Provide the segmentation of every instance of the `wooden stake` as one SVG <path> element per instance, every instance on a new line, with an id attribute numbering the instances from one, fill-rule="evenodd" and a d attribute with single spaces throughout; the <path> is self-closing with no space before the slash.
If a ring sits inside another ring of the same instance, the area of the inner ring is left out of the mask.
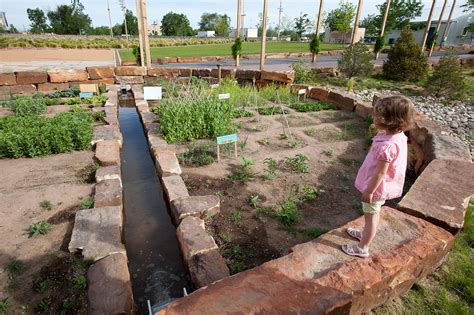
<path id="1" fill-rule="evenodd" d="M 220 147 L 217 143 L 217 159 L 219 163 L 220 161 Z"/>
<path id="2" fill-rule="evenodd" d="M 235 159 L 238 159 L 238 149 L 237 142 L 234 142 L 234 155 Z"/>
<path id="3" fill-rule="evenodd" d="M 434 10 L 436 2 L 436 0 L 433 0 L 429 15 L 425 29 L 422 41 L 421 46 L 422 51 L 426 50 L 425 49 L 428 33 L 431 26 L 431 23 Z"/>
<path id="4" fill-rule="evenodd" d="M 322 20 L 322 16 L 323 10 L 324 0 L 320 0 L 320 3 L 318 12 L 318 16 L 316 26 L 316 31 L 315 35 L 317 39 L 319 39 L 320 29 Z M 313 52 L 312 61 L 314 63 L 315 63 L 317 59 L 317 55 L 314 53 Z"/>
<path id="5" fill-rule="evenodd" d="M 264 0 L 263 14 L 262 29 L 262 39 L 260 57 L 260 71 L 264 70 L 265 59 L 266 41 L 267 21 L 268 4 L 268 0 Z"/>
<path id="6" fill-rule="evenodd" d="M 147 14 L 146 5 L 146 0 L 141 0 L 142 16 L 142 21 L 143 25 L 142 25 L 144 41 L 144 46 L 146 62 L 146 67 L 150 68 L 151 66 L 151 59 L 150 48 L 148 30 Z"/>
<path id="7" fill-rule="evenodd" d="M 357 11 L 357 12 L 353 29 L 352 39 L 351 40 L 351 44 L 354 44 L 355 42 L 355 38 L 357 34 L 359 27 L 359 23 L 361 12 L 362 7 L 363 3 L 363 0 L 359 0 Z"/>
<path id="8" fill-rule="evenodd" d="M 445 0 L 440 14 L 435 32 L 433 35 L 435 36 L 439 32 L 442 22 L 442 20 L 447 3 L 448 0 Z M 431 57 L 435 46 L 436 44 L 437 39 L 436 37 L 432 44 L 429 52 L 428 57 Z"/>
<path id="9" fill-rule="evenodd" d="M 450 13 L 448 18 L 446 27 L 445 28 L 440 42 L 439 47 L 442 48 L 445 42 L 445 39 L 448 34 L 451 22 L 452 16 L 453 13 L 455 8 L 456 2 L 456 0 L 453 0 L 452 9 L 451 7 Z"/>
<path id="10" fill-rule="evenodd" d="M 241 18 L 242 4 L 242 0 L 238 0 L 237 11 L 237 25 L 236 34 L 236 38 L 239 38 L 241 35 Z M 237 55 L 236 60 L 236 67 L 239 67 L 240 65 L 240 55 Z"/>
<path id="11" fill-rule="evenodd" d="M 383 38 L 385 31 L 387 21 L 390 8 L 391 4 L 391 0 L 387 0 L 386 9 L 385 11 L 383 20 L 381 28 L 380 37 Z M 377 60 L 379 56 L 379 52 L 377 52 L 375 56 L 375 60 Z"/>
<path id="12" fill-rule="evenodd" d="M 141 0 L 136 0 L 137 16 L 138 21 L 139 41 L 141 61 L 141 66 L 145 66 L 144 51 L 144 44 L 142 34 L 143 36 L 142 22 L 141 24 L 142 19 L 141 8 Z"/>

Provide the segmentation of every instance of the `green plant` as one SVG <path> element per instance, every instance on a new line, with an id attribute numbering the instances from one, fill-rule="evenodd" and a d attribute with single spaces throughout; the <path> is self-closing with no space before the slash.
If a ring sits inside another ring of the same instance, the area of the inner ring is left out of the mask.
<path id="1" fill-rule="evenodd" d="M 286 140 L 290 138 L 290 133 L 282 133 L 279 138 L 281 139 L 279 140 Z"/>
<path id="2" fill-rule="evenodd" d="M 245 260 L 245 256 L 240 246 L 239 245 L 235 245 L 229 248 L 228 248 L 223 251 L 223 256 L 229 261 L 229 265 L 231 274 L 235 274 L 243 271 L 247 269 L 248 269 L 244 261 Z"/>
<path id="3" fill-rule="evenodd" d="M 40 204 L 41 208 L 42 208 L 49 211 L 50 210 L 52 210 L 53 206 L 53 204 L 48 200 L 43 200 Z"/>
<path id="4" fill-rule="evenodd" d="M 325 103 L 317 102 L 309 102 L 307 103 L 294 103 L 290 104 L 290 108 L 294 109 L 300 112 L 311 112 L 325 110 L 332 110 L 337 108 L 334 105 Z"/>
<path id="5" fill-rule="evenodd" d="M 23 117 L 9 116 L 0 118 L 0 158 L 13 158 L 43 156 L 47 155 L 74 151 L 88 149 L 93 137 L 92 115 L 87 113 L 61 113 L 52 118 L 37 116 Z"/>
<path id="6" fill-rule="evenodd" d="M 295 141 L 291 141 L 289 145 L 290 148 L 296 148 L 302 144 L 302 142 L 298 140 L 293 140 Z"/>
<path id="7" fill-rule="evenodd" d="M 268 180 L 274 179 L 276 175 L 276 170 L 278 169 L 278 165 L 276 160 L 272 158 L 269 157 L 264 160 L 265 167 L 264 172 L 264 178 Z"/>
<path id="8" fill-rule="evenodd" d="M 285 165 L 292 171 L 298 173 L 307 173 L 309 170 L 309 157 L 305 155 L 301 154 L 298 154 L 294 157 L 287 157 L 285 161 Z"/>
<path id="9" fill-rule="evenodd" d="M 81 98 L 79 97 L 69 97 L 71 98 L 66 98 L 64 101 L 65 104 L 70 105 L 76 105 L 81 104 Z"/>
<path id="10" fill-rule="evenodd" d="M 45 235 L 50 231 L 51 227 L 51 226 L 47 221 L 43 220 L 33 224 L 28 228 L 28 235 L 30 238 L 39 235 Z"/>
<path id="11" fill-rule="evenodd" d="M 291 65 L 291 67 L 295 74 L 295 77 L 294 82 L 298 84 L 305 84 L 303 83 L 309 84 L 314 83 L 318 81 L 317 73 L 309 68 L 306 61 L 304 60 L 300 60 L 300 61 Z"/>
<path id="12" fill-rule="evenodd" d="M 12 110 L 16 116 L 23 117 L 40 115 L 46 111 L 47 107 L 43 99 L 38 99 L 28 96 L 21 96 L 15 98 L 8 103 L 8 105 Z"/>
<path id="13" fill-rule="evenodd" d="M 249 200 L 249 204 L 255 209 L 257 209 L 259 205 L 260 197 L 257 195 L 252 195 Z"/>
<path id="14" fill-rule="evenodd" d="M 328 157 L 333 157 L 335 154 L 335 150 L 333 149 L 328 149 L 324 151 L 323 150 L 323 154 L 324 154 Z"/>
<path id="15" fill-rule="evenodd" d="M 397 81 L 408 81 L 415 82 L 424 78 L 428 70 L 427 58 L 417 43 L 412 31 L 407 27 L 402 30 L 400 38 L 398 38 L 394 46 L 390 50 L 388 54 L 388 59 L 384 62 L 383 69 L 383 74 L 385 78 Z"/>
<path id="16" fill-rule="evenodd" d="M 358 161 L 354 159 L 339 157 L 339 161 L 344 165 L 350 167 L 354 166 L 358 164 Z"/>
<path id="17" fill-rule="evenodd" d="M 438 32 L 434 32 L 428 39 L 426 43 L 426 47 L 425 48 L 426 50 L 430 50 L 435 44 L 438 38 L 439 34 Z"/>
<path id="18" fill-rule="evenodd" d="M 236 180 L 245 183 L 257 175 L 255 173 L 251 171 L 251 166 L 253 165 L 253 161 L 246 159 L 242 156 L 242 164 L 232 170 L 230 176 L 229 174 L 229 178 L 232 180 Z"/>
<path id="19" fill-rule="evenodd" d="M 238 59 L 236 58 L 241 55 L 242 49 L 242 39 L 239 37 L 238 36 L 235 40 L 234 44 L 231 47 L 232 55 L 234 59 Z"/>
<path id="20" fill-rule="evenodd" d="M 94 202 L 94 198 L 93 196 L 89 196 L 81 201 L 79 207 L 82 210 L 89 209 L 93 208 Z"/>
<path id="21" fill-rule="evenodd" d="M 456 98 L 462 98 L 466 91 L 466 85 L 465 78 L 462 72 L 462 69 L 459 62 L 457 54 L 454 50 L 450 50 L 446 55 L 442 56 L 438 64 L 435 68 L 433 72 L 429 77 L 426 84 L 427 91 L 437 97 Z"/>
<path id="22" fill-rule="evenodd" d="M 6 270 L 8 274 L 8 278 L 12 280 L 18 276 L 23 270 L 23 263 L 20 261 L 16 259 L 11 259 L 13 260 L 10 260 L 5 269 Z"/>
<path id="23" fill-rule="evenodd" d="M 49 299 L 45 298 L 43 298 L 36 303 L 34 307 L 35 311 L 36 311 L 39 313 L 44 313 L 48 311 L 50 307 L 51 303 Z"/>
<path id="24" fill-rule="evenodd" d="M 304 231 L 304 235 L 307 240 L 312 240 L 328 232 L 328 230 L 321 228 L 315 227 L 313 228 L 307 229 Z"/>
<path id="25" fill-rule="evenodd" d="M 288 114 L 289 112 L 288 110 L 280 108 L 275 105 L 276 106 L 268 107 L 261 107 L 257 108 L 258 113 L 262 115 L 272 115 L 283 114 Z"/>
<path id="26" fill-rule="evenodd" d="M 320 45 L 321 47 L 321 41 L 318 35 L 316 34 L 314 34 L 311 36 L 312 38 L 309 45 L 310 47 L 310 52 L 314 54 L 315 55 L 319 54 L 320 50 L 321 50 Z"/>
<path id="27" fill-rule="evenodd" d="M 94 113 L 93 112 L 94 121 L 104 123 L 105 121 L 106 113 L 103 111 L 99 111 Z"/>
<path id="28" fill-rule="evenodd" d="M 252 117 L 254 116 L 254 114 L 250 112 L 245 110 L 246 109 L 236 109 L 234 112 L 234 118 Z"/>
<path id="29" fill-rule="evenodd" d="M 46 106 L 58 105 L 61 102 L 59 98 L 43 98 L 43 101 Z"/>
<path id="30" fill-rule="evenodd" d="M 319 194 L 324 192 L 324 190 L 323 189 L 319 189 L 315 187 L 311 186 L 305 185 L 300 190 L 298 194 L 298 199 L 300 202 L 311 201 L 316 199 L 319 195 Z"/>
<path id="31" fill-rule="evenodd" d="M 82 291 L 86 289 L 87 287 L 87 280 L 85 276 L 81 275 L 79 276 L 74 278 L 73 281 L 73 288 L 77 291 Z"/>
<path id="32" fill-rule="evenodd" d="M 377 54 L 381 52 L 385 44 L 386 40 L 386 35 L 377 37 L 374 47 L 374 54 Z"/>
<path id="33" fill-rule="evenodd" d="M 371 74 L 373 69 L 373 65 L 371 61 L 372 58 L 370 54 L 367 46 L 361 42 L 356 43 L 356 44 L 348 46 L 344 51 L 341 58 L 338 62 L 338 68 L 341 73 L 345 75 L 349 79 L 356 76 L 367 76 Z"/>
<path id="34" fill-rule="evenodd" d="M 135 60 L 138 66 L 141 66 L 141 51 L 139 46 L 133 46 L 132 48 L 132 52 L 135 58 Z"/>
<path id="35" fill-rule="evenodd" d="M 35 291 L 39 293 L 43 293 L 47 291 L 51 288 L 52 283 L 51 280 L 47 279 L 43 280 L 39 280 L 34 282 L 34 287 Z"/>
<path id="36" fill-rule="evenodd" d="M 260 139 L 262 140 L 257 141 L 260 145 L 267 146 L 271 143 L 270 142 L 268 138 L 263 138 L 265 139 Z"/>
<path id="37" fill-rule="evenodd" d="M 349 91 L 353 91 L 354 87 L 354 82 L 356 81 L 352 78 L 350 78 L 347 82 L 347 90 Z"/>
<path id="38" fill-rule="evenodd" d="M 53 93 L 45 95 L 44 97 L 47 98 L 68 98 L 75 97 L 80 95 L 80 91 L 79 87 L 71 87 L 71 88 L 61 91 L 57 91 Z"/>
<path id="39" fill-rule="evenodd" d="M 209 165 L 214 163 L 214 158 L 212 154 L 209 149 L 211 148 L 207 145 L 196 146 L 189 145 L 187 153 L 178 154 L 178 158 L 183 165 L 198 166 L 202 166 Z"/>
<path id="40" fill-rule="evenodd" d="M 8 297 L 0 301 L 0 314 L 3 315 L 7 315 L 10 307 L 10 300 Z"/>
<path id="41" fill-rule="evenodd" d="M 317 130 L 314 128 L 310 128 L 304 131 L 306 135 L 313 137 L 317 134 Z"/>
<path id="42" fill-rule="evenodd" d="M 80 98 L 80 103 L 87 104 L 91 104 L 95 106 L 101 106 L 105 104 L 108 98 L 107 96 L 99 96 L 93 95 L 95 96 L 83 98 L 82 101 Z"/>
<path id="43" fill-rule="evenodd" d="M 78 308 L 78 306 L 76 302 L 75 302 L 71 299 L 64 299 L 62 305 L 62 313 L 67 313 L 65 314 L 71 313 Z"/>
<path id="44" fill-rule="evenodd" d="M 297 210 L 297 203 L 294 197 L 291 194 L 285 201 L 280 204 L 280 209 L 272 214 L 281 221 L 280 222 L 286 227 L 290 228 L 294 226 L 301 217 L 301 213 Z"/>
<path id="45" fill-rule="evenodd" d="M 241 212 L 237 210 L 231 212 L 230 220 L 233 224 L 237 224 L 243 217 L 242 212 Z"/>

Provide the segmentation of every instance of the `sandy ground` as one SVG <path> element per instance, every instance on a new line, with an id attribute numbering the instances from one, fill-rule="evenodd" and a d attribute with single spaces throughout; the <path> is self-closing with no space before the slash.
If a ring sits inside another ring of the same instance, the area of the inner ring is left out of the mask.
<path id="1" fill-rule="evenodd" d="M 4 295 L 13 297 L 13 309 L 17 309 L 19 305 L 34 301 L 25 301 L 32 290 L 31 282 L 35 274 L 61 249 L 67 248 L 67 239 L 69 235 L 75 207 L 81 202 L 81 198 L 86 198 L 92 194 L 93 185 L 84 183 L 77 177 L 78 172 L 93 163 L 93 151 L 82 151 L 45 157 L 0 160 L 1 179 L 0 188 L 0 296 Z M 7 288 L 11 284 L 5 267 L 13 259 L 20 260 L 24 265 L 23 271 L 14 290 Z M 26 231 L 31 224 L 43 220 L 48 220 L 52 228 L 48 234 L 29 238 Z M 53 204 L 53 208 L 49 211 L 42 208 L 39 203 L 47 199 Z"/>
<path id="2" fill-rule="evenodd" d="M 114 65 L 114 49 L 71 49 L 49 48 L 13 48 L 11 49 L 0 49 L 0 72 L 16 71 L 21 70 L 46 70 L 62 68 L 84 68 L 87 66 L 101 66 Z"/>

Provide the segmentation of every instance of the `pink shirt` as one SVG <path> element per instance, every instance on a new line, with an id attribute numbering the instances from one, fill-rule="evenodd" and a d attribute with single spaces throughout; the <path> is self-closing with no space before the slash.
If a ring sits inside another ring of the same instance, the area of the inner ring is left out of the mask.
<path id="1" fill-rule="evenodd" d="M 380 184 L 376 189 L 373 195 L 373 201 L 394 199 L 401 196 L 403 189 L 407 164 L 407 138 L 403 132 L 392 135 L 388 135 L 380 132 L 374 137 L 372 145 L 363 163 L 358 172 L 355 183 L 355 187 L 361 192 L 365 191 L 370 180 L 374 173 L 379 160 L 390 162 L 387 173 Z"/>

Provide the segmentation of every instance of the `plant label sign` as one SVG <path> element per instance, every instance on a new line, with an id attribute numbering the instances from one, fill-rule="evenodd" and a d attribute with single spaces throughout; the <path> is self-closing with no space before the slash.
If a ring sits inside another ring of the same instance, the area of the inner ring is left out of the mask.
<path id="1" fill-rule="evenodd" d="M 93 97 L 93 93 L 91 92 L 81 92 L 79 96 L 80 96 L 81 99 L 86 98 Z"/>
<path id="2" fill-rule="evenodd" d="M 99 91 L 98 84 L 80 84 L 79 86 L 80 92 L 87 93 L 94 93 L 99 94 Z"/>
<path id="3" fill-rule="evenodd" d="M 162 87 L 144 87 L 144 99 L 147 100 L 161 100 L 162 98 Z"/>
<path id="4" fill-rule="evenodd" d="M 226 94 L 219 94 L 218 98 L 220 99 L 218 100 L 223 100 L 230 99 L 230 94 L 228 93 Z"/>
<path id="5" fill-rule="evenodd" d="M 237 160 L 237 143 L 238 139 L 237 138 L 237 134 L 230 134 L 232 135 L 228 135 L 219 137 L 216 138 L 217 142 L 217 158 L 219 163 L 220 161 L 220 147 L 218 146 L 231 143 L 234 143 L 234 155 Z"/>
<path id="6" fill-rule="evenodd" d="M 219 84 L 212 84 L 210 85 L 211 89 L 215 89 L 219 87 Z"/>
<path id="7" fill-rule="evenodd" d="M 306 89 L 301 89 L 298 91 L 298 95 L 305 95 L 306 93 Z"/>

